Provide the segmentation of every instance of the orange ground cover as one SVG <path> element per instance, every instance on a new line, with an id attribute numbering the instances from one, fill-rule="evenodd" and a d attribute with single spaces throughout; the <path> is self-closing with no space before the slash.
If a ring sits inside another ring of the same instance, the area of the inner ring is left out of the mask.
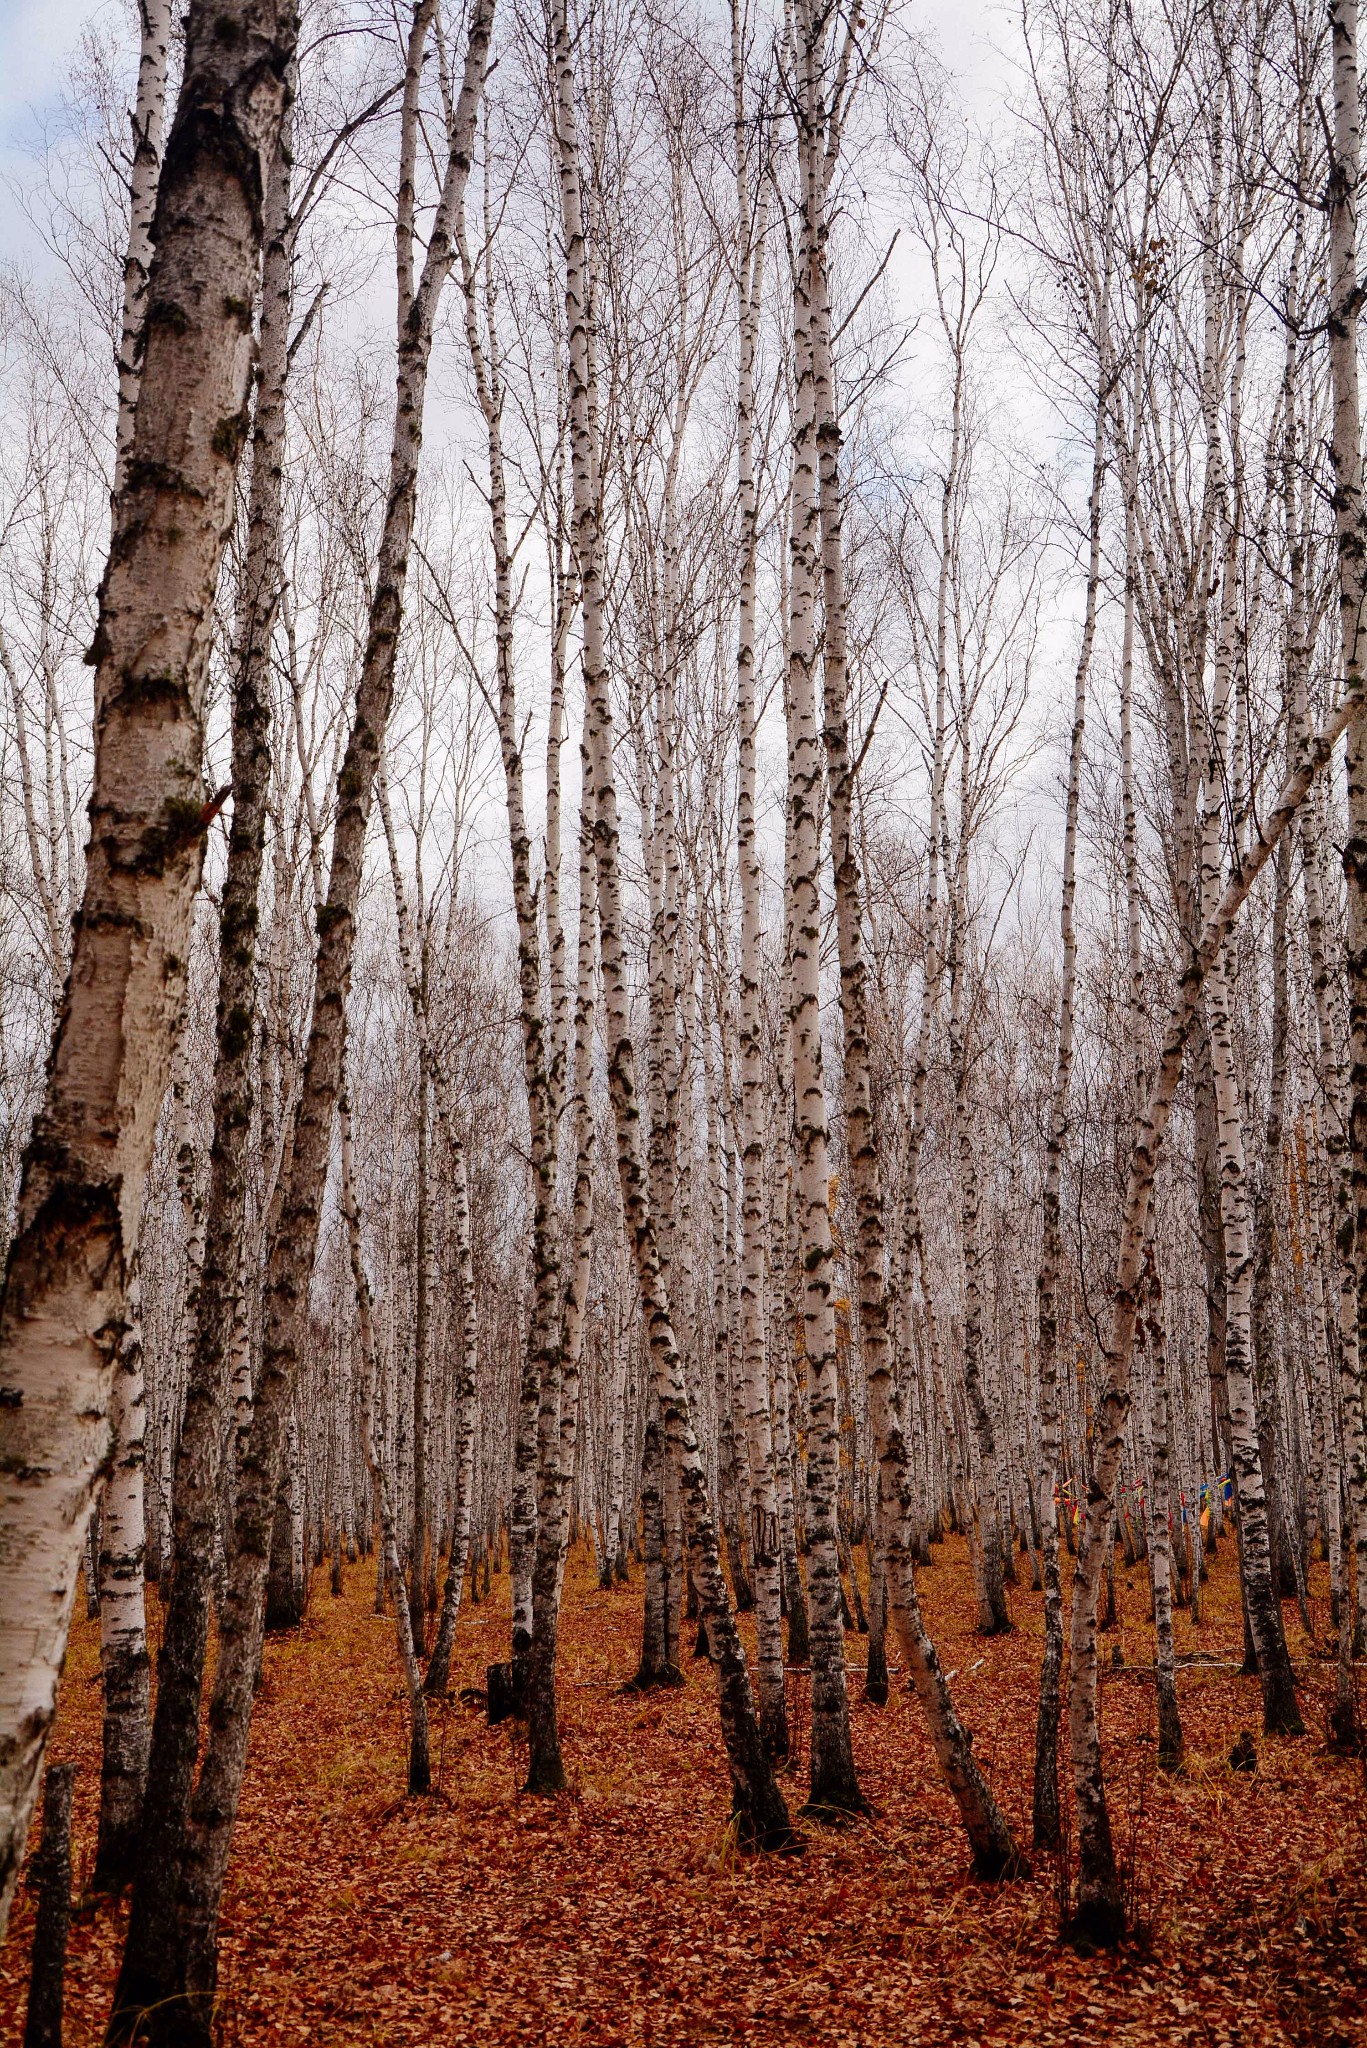
<path id="1" fill-rule="evenodd" d="M 938 1782 L 917 1706 L 897 1672 L 886 1709 L 862 1703 L 863 1638 L 848 1637 L 856 1757 L 877 1817 L 839 1831 L 809 1828 L 804 1857 L 737 1860 L 728 1853 L 726 1789 L 709 1668 L 691 1663 L 684 1691 L 642 1698 L 620 1694 L 638 1650 L 640 1588 L 599 1593 L 580 1553 L 572 1562 L 563 1635 L 562 1709 L 572 1792 L 552 1804 L 519 1796 L 520 1749 L 471 1707 L 439 1709 L 433 1734 L 441 1794 L 421 1803 L 402 1800 L 406 1717 L 390 1622 L 372 1614 L 373 1573 L 358 1564 L 335 1602 L 320 1571 L 302 1633 L 270 1642 L 225 1910 L 223 2039 L 226 2044 L 542 2043 L 677 2044 L 1073 2043 L 1342 2044 L 1367 2041 L 1367 1805 L 1362 1767 L 1326 1754 L 1322 1710 L 1333 1668 L 1313 1658 L 1292 1604 L 1285 1608 L 1310 1732 L 1302 1741 L 1260 1742 L 1257 1774 L 1232 1774 L 1224 1760 L 1239 1730 L 1257 1727 L 1257 1686 L 1226 1669 L 1186 1669 L 1178 1682 L 1190 1756 L 1184 1776 L 1163 1782 L 1151 1770 L 1152 1689 L 1139 1675 L 1107 1674 L 1104 1710 L 1116 1829 L 1133 1857 L 1140 1932 L 1118 1955 L 1086 1961 L 1058 1945 L 1055 1867 L 998 1890 L 972 1883 L 952 1807 Z M 966 1559 L 952 1540 L 921 1579 L 927 1615 L 982 1760 L 1014 1823 L 1027 1835 L 1041 1598 L 1013 1590 L 1014 1634 L 990 1643 L 974 1635 Z M 81 1619 L 73 1636 L 52 1756 L 78 1761 L 76 1867 L 89 1873 L 97 1796 L 100 1704 L 95 1630 Z M 123 1913 L 84 1906 L 72 1931 L 67 2048 L 95 2048 L 108 2007 Z M 1238 1658 L 1239 1626 L 1232 1543 L 1217 1558 L 1199 1639 L 1179 1615 L 1179 1650 Z M 506 1653 L 506 1577 L 489 1604 L 466 1610 L 459 1632 L 458 1685 L 480 1684 L 487 1660 Z M 0 2043 L 20 2042 L 32 1905 L 22 1891 L 0 1960 Z M 1105 1641 L 1134 1666 L 1151 1662 L 1143 1569 L 1119 1576 L 1122 1622 Z M 795 1719 L 805 1718 L 805 1674 L 790 1677 Z M 1328 1607 L 1317 1582 L 1316 1634 L 1328 1641 Z M 803 1799 L 802 1773 L 787 1782 L 793 1807 Z"/>

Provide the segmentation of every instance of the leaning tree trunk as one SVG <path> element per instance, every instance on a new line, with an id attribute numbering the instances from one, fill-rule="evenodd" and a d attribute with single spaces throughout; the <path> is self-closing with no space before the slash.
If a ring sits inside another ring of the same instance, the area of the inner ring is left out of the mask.
<path id="1" fill-rule="evenodd" d="M 1128 1171 L 1103 1384 L 1096 1410 L 1093 1463 L 1082 1539 L 1078 1548 L 1070 1626 L 1070 1688 L 1069 1713 L 1079 1866 L 1076 1920 L 1079 1931 L 1094 1941 L 1114 1942 L 1124 1930 L 1124 1908 L 1102 1772 L 1098 1702 L 1097 1605 L 1115 1511 L 1115 1495 L 1131 1398 L 1130 1386 L 1144 1246 L 1158 1157 L 1182 1070 L 1184 1049 L 1196 1019 L 1206 978 L 1259 874 L 1364 697 L 1360 677 L 1287 778 L 1260 832 L 1233 872 L 1186 967 L 1168 1021 L 1145 1108 L 1139 1119 Z"/>
<path id="2" fill-rule="evenodd" d="M 296 20 L 288 0 L 194 0 L 188 15 L 183 83 L 158 190 L 141 381 L 126 481 L 117 503 L 95 639 L 95 762 L 84 894 L 42 1108 L 26 1153 L 0 1317 L 0 1934 L 5 1924 L 31 1815 L 95 1487 L 109 1447 L 108 1398 L 130 1260 L 137 1244 L 143 1186 L 183 1001 L 191 915 L 213 805 L 203 790 L 203 702 L 214 592 L 233 509 L 232 485 L 245 431 L 265 181 L 287 96 Z"/>

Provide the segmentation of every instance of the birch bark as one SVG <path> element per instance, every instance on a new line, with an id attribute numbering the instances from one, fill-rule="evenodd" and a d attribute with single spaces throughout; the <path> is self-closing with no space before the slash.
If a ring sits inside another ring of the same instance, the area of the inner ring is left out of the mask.
<path id="1" fill-rule="evenodd" d="M 100 1809 L 93 1883 L 97 1889 L 117 1890 L 132 1876 L 143 1809 L 151 1738 L 148 1655 L 145 1619 L 144 1556 L 144 1468 L 146 1413 L 139 1283 L 135 1268 L 128 1292 L 127 1310 L 111 1396 L 113 1460 L 101 1502 L 98 1572 L 101 1669 L 104 1688 Z"/>
<path id="2" fill-rule="evenodd" d="M 883 1568 L 890 1616 L 928 1722 L 936 1754 L 968 1834 L 976 1872 L 986 1878 L 1025 1874 L 1007 1824 L 972 1754 L 971 1739 L 955 1712 L 949 1689 L 922 1619 L 914 1580 L 910 1477 L 901 1403 L 895 1381 L 886 1275 L 887 1246 L 881 1174 L 875 1127 L 860 900 L 861 883 L 853 820 L 854 793 L 848 734 L 848 661 L 839 462 L 841 441 L 830 340 L 830 308 L 824 249 L 818 240 L 812 267 L 812 355 L 824 613 L 824 723 L 844 1036 L 844 1099 L 848 1164 L 856 1208 L 856 1256 L 859 1324 L 878 1476 L 876 1552 Z M 881 1606 L 883 1590 L 874 1583 L 870 1598 Z M 858 1601 L 858 1588 L 851 1565 L 851 1584 Z"/>
<path id="3" fill-rule="evenodd" d="M 801 217 L 793 275 L 794 394 L 793 399 L 787 708 L 791 860 L 789 903 L 789 983 L 793 1065 L 794 1163 L 808 1404 L 807 1453 L 807 1580 L 812 1668 L 810 1810 L 835 1814 L 863 1810 L 850 1739 L 837 1522 L 839 1455 L 838 1375 L 827 1104 L 825 1096 L 820 987 L 822 761 L 817 719 L 818 441 L 815 355 L 820 308 L 817 298 L 825 206 L 818 78 L 826 22 L 801 0 L 793 21 Z"/>
<path id="4" fill-rule="evenodd" d="M 1058 1848 L 1060 1838 L 1057 1768 L 1059 1697 L 1063 1644 L 1063 1615 L 1055 1499 L 1060 1447 L 1058 1379 L 1058 1284 L 1062 1253 L 1061 1216 L 1062 1167 L 1069 1126 L 1069 1096 L 1073 1055 L 1077 952 L 1074 916 L 1078 822 L 1084 755 L 1087 694 L 1100 588 L 1107 393 L 1097 394 L 1088 527 L 1088 567 L 1082 635 L 1074 679 L 1074 701 L 1066 788 L 1060 911 L 1061 964 L 1057 1039 L 1046 1146 L 1040 1263 L 1037 1282 L 1038 1373 L 1041 1453 L 1037 1493 L 1044 1589 L 1045 1645 L 1041 1667 L 1034 1767 L 1033 1836 L 1036 1848 Z"/>
<path id="5" fill-rule="evenodd" d="M 1345 689 L 1354 691 L 1367 665 L 1367 515 L 1362 476 L 1359 334 L 1362 292 L 1359 280 L 1358 211 L 1361 182 L 1361 127 L 1358 0 L 1329 0 L 1334 106 L 1329 183 L 1329 349 L 1332 395 L 1332 453 L 1341 653 Z M 1359 712 L 1350 724 L 1347 754 L 1348 837 L 1342 857 L 1347 889 L 1347 968 L 1350 1056 L 1348 1130 L 1353 1212 L 1351 1230 L 1343 1218 L 1336 1233 L 1342 1267 L 1348 1265 L 1350 1245 L 1356 1269 L 1357 1373 L 1341 1366 L 1352 1549 L 1344 1542 L 1343 1601 L 1352 1616 L 1367 1617 L 1367 1431 L 1363 1411 L 1360 1364 L 1367 1349 L 1367 713 Z M 1341 1677 L 1338 1714 L 1345 1719 L 1349 1688 Z M 1340 1630 L 1354 1627 L 1340 1615 Z"/>
<path id="6" fill-rule="evenodd" d="M 469 170 L 492 21 L 492 0 L 474 0 L 469 20 L 463 80 L 448 140 L 448 154 L 420 280 L 412 295 L 411 202 L 400 204 L 397 240 L 401 324 L 389 488 L 352 725 L 339 771 L 327 895 L 320 909 L 312 1017 L 286 1174 L 266 1271 L 261 1359 L 251 1426 L 241 1463 L 228 1587 L 219 1614 L 219 1650 L 205 1751 L 190 1809 L 190 1839 L 172 1926 L 157 1961 L 158 1997 L 146 2002 L 154 2035 L 207 2039 L 216 1984 L 218 1916 L 247 1751 L 261 1652 L 262 1604 L 270 1531 L 299 1359 L 307 1325 L 308 1302 L 338 1089 L 365 837 L 393 688 L 415 506 L 428 366 L 439 299 L 454 257 L 454 230 Z M 401 169 L 410 182 L 418 115 L 418 72 L 433 0 L 418 0 L 411 39 Z"/>
<path id="7" fill-rule="evenodd" d="M 0 1929 L 3 1933 L 28 1829 L 97 1477 L 108 1450 L 108 1394 L 130 1258 L 137 1244 L 142 1190 L 183 998 L 190 918 L 210 816 L 202 780 L 203 700 L 213 595 L 232 511 L 232 484 L 245 430 L 264 190 L 287 92 L 296 23 L 288 0 L 218 0 L 189 9 L 183 85 L 158 187 L 143 369 L 128 471 L 117 507 L 94 644 L 96 751 L 85 887 L 42 1109 L 25 1160 L 0 1322 Z"/>
<path id="8" fill-rule="evenodd" d="M 1251 888 L 1363 700 L 1365 678 L 1359 677 L 1291 770 L 1259 832 L 1233 870 L 1189 960 L 1170 1014 L 1129 1164 L 1103 1385 L 1094 1420 L 1095 1449 L 1087 1494 L 1086 1518 L 1078 1550 L 1070 1624 L 1070 1685 L 1069 1720 L 1079 1859 L 1077 1927 L 1086 1938 L 1108 1944 L 1123 1932 L 1124 1912 L 1101 1764 L 1098 1704 L 1097 1603 L 1115 1509 L 1115 1493 L 1131 1397 L 1130 1380 L 1140 1295 L 1141 1261 L 1158 1157 L 1181 1074 L 1184 1048 L 1194 1025 L 1210 965 L 1225 944 Z"/>
<path id="9" fill-rule="evenodd" d="M 643 1162 L 624 946 L 612 721 L 605 647 L 597 451 L 590 419 L 590 394 L 595 381 L 589 347 L 586 244 L 583 223 L 572 53 L 564 0 L 554 0 L 551 12 L 554 115 L 565 245 L 574 526 L 582 593 L 584 680 L 590 735 L 604 1020 L 623 1212 L 634 1256 L 661 1418 L 678 1477 L 712 1658 L 718 1675 L 719 1703 L 740 1837 L 753 1846 L 780 1847 L 792 1839 L 788 1816 L 761 1739 L 746 1660 L 727 1592 L 703 1463 L 694 1432 L 659 1257 Z"/>

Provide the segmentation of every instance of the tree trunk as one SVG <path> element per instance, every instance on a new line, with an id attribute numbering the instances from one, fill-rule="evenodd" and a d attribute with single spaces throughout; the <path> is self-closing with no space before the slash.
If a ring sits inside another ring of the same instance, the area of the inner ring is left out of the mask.
<path id="1" fill-rule="evenodd" d="M 103 1746 L 99 1821 L 93 1884 L 96 1889 L 119 1891 L 133 1876 L 143 1809 L 151 1740 L 148 1655 L 145 1621 L 144 1550 L 144 1457 L 146 1416 L 139 1281 L 135 1270 L 129 1288 L 126 1320 L 111 1398 L 113 1460 L 100 1508 L 99 1603 L 101 1662 L 104 1689 Z"/>
<path id="2" fill-rule="evenodd" d="M 376 772 L 392 697 L 414 512 L 428 364 L 438 302 L 454 256 L 453 232 L 468 173 L 492 18 L 492 0 L 475 0 L 444 178 L 419 285 L 411 288 L 412 150 L 416 148 L 420 58 L 432 12 L 431 0 L 418 0 L 405 93 L 408 183 L 399 208 L 400 344 L 389 492 L 377 560 L 369 625 L 350 733 L 338 776 L 327 898 L 319 911 L 313 1010 L 289 1162 L 266 1272 L 262 1351 L 251 1429 L 241 1467 L 228 1588 L 219 1612 L 219 1649 L 205 1754 L 191 1806 L 190 1843 L 169 1934 L 157 1963 L 161 1988 L 150 2023 L 155 2038 L 207 2039 L 216 1984 L 218 1915 L 246 1757 L 260 1658 L 269 1530 L 279 1483 L 286 1427 L 307 1326 L 308 1300 L 342 1066 L 345 1020 L 364 847 Z"/>
<path id="3" fill-rule="evenodd" d="M 1130 1385 L 1143 1250 L 1157 1159 L 1182 1070 L 1183 1054 L 1212 961 L 1226 942 L 1249 891 L 1363 698 L 1363 679 L 1358 679 L 1289 775 L 1261 829 L 1234 871 L 1186 967 L 1171 1011 L 1144 1113 L 1138 1124 L 1128 1172 L 1104 1379 L 1094 1425 L 1095 1448 L 1083 1536 L 1078 1552 L 1070 1626 L 1070 1728 L 1079 1858 L 1077 1929 L 1088 1940 L 1111 1943 L 1123 1932 L 1124 1910 L 1102 1773 L 1098 1711 L 1097 1607 L 1130 1401 Z"/>
<path id="4" fill-rule="evenodd" d="M 28 2002 L 23 2048 L 62 2048 L 66 1954 L 70 1915 L 71 1864 L 70 1837 L 75 1764 L 50 1765 L 45 1780 L 41 1836 L 33 1874 L 39 1899 L 32 1946 Z"/>
<path id="5" fill-rule="evenodd" d="M 818 323 L 828 315 L 818 281 L 825 230 L 818 82 L 824 33 L 806 0 L 801 0 L 794 22 L 798 75 L 794 106 L 798 129 L 801 223 L 793 280 L 794 373 L 787 690 L 788 782 L 792 839 L 789 930 L 795 1172 L 808 1406 L 807 1451 L 807 1576 L 812 1670 L 810 1810 L 815 1816 L 863 1811 L 851 1746 L 836 1516 L 839 1467 L 838 1373 L 828 1131 L 822 1052 L 820 898 L 822 766 L 817 720 L 818 434 L 815 359 Z"/>
<path id="6" fill-rule="evenodd" d="M 410 1705 L 409 1795 L 421 1796 L 431 1790 L 429 1717 L 398 1539 L 398 1523 L 385 1470 L 374 1439 L 374 1390 L 378 1372 L 371 1292 L 363 1261 L 361 1218 L 354 1171 L 351 1115 L 345 1072 L 337 1106 L 341 1135 L 341 1198 L 356 1305 L 361 1361 L 360 1437 L 363 1456 L 372 1481 L 380 1519 L 382 1561 L 394 1605 L 399 1654 Z"/>
<path id="7" fill-rule="evenodd" d="M 1045 1643 L 1040 1676 L 1033 1783 L 1033 1838 L 1036 1849 L 1058 1849 L 1061 1840 L 1057 1768 L 1059 1696 L 1063 1643 L 1063 1614 L 1055 1505 L 1060 1443 L 1058 1379 L 1058 1285 L 1062 1254 L 1060 1215 L 1063 1157 L 1069 1129 L 1069 1095 L 1073 1055 L 1076 942 L 1074 919 L 1077 835 L 1083 765 L 1087 694 L 1101 576 L 1102 501 L 1105 472 L 1106 393 L 1098 391 L 1089 508 L 1089 555 L 1083 628 L 1076 669 L 1066 797 L 1060 909 L 1061 965 L 1057 1042 L 1046 1146 L 1040 1262 L 1037 1282 L 1038 1372 L 1041 1450 L 1037 1484 L 1044 1594 Z"/>
<path id="8" fill-rule="evenodd" d="M 1329 0 L 1335 114 L 1328 191 L 1330 262 L 1329 350 L 1332 391 L 1332 441 L 1340 616 L 1340 648 L 1346 690 L 1354 692 L 1367 666 L 1367 509 L 1363 494 L 1358 342 L 1360 297 L 1357 215 L 1361 178 L 1360 83 L 1358 53 L 1358 0 Z M 1358 711 L 1349 726 L 1347 754 L 1348 838 L 1342 855 L 1347 891 L 1347 970 L 1350 1043 L 1349 1138 L 1353 1208 L 1351 1243 L 1356 1247 L 1358 1373 L 1343 1372 L 1346 1460 L 1353 1543 L 1344 1545 L 1343 1595 L 1350 1617 L 1339 1626 L 1348 1631 L 1348 1662 L 1355 1620 L 1367 1614 L 1367 1430 L 1364 1425 L 1360 1370 L 1367 1348 L 1367 1036 L 1367 712 Z M 1341 1676 L 1337 1716 L 1347 1724 L 1350 1686 Z M 1340 1258 L 1347 1264 L 1348 1225 L 1341 1224 Z"/>
<path id="9" fill-rule="evenodd" d="M 1167 1348 L 1160 1279 L 1151 1243 L 1147 1255 L 1147 1337 L 1153 1372 L 1152 1456 L 1152 1494 L 1150 1504 L 1149 1557 L 1154 1609 L 1156 1687 L 1158 1715 L 1158 1759 L 1160 1767 L 1173 1772 L 1182 1765 L 1183 1739 L 1176 1689 L 1176 1664 L 1172 1617 L 1170 1528 L 1172 1495 L 1169 1460 L 1169 1413 Z"/>
<path id="10" fill-rule="evenodd" d="M 563 0 L 553 0 L 552 17 L 556 136 L 566 257 L 566 296 L 575 537 L 583 595 L 583 670 L 590 738 L 605 1033 L 624 1221 L 634 1256 L 662 1422 L 679 1483 L 718 1683 L 720 1709 L 741 1839 L 759 1846 L 786 1845 L 791 1835 L 787 1812 L 764 1749 L 742 1646 L 727 1593 L 705 1473 L 690 1417 L 681 1364 L 664 1287 L 642 1158 L 623 926 L 612 722 L 605 654 L 597 455 L 590 418 L 590 394 L 595 381 L 589 346 L 586 248 L 581 203 L 571 47 Z"/>
<path id="11" fill-rule="evenodd" d="M 127 477 L 117 505 L 94 645 L 96 742 L 85 887 L 42 1108 L 25 1159 L 0 1321 L 0 1927 L 2 1935 L 32 1811 L 95 1486 L 109 1448 L 108 1395 L 145 1178 L 184 994 L 191 911 L 211 815 L 202 780 L 204 690 L 213 596 L 232 511 L 232 484 L 245 430 L 265 179 L 285 102 L 296 25 L 289 0 L 199 0 L 188 12 L 183 83 L 158 190 L 143 369 Z"/>

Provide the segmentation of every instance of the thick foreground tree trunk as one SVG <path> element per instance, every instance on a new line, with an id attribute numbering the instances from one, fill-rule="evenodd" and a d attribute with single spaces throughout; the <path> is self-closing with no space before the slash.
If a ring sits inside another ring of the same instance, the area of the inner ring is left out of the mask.
<path id="1" fill-rule="evenodd" d="M 214 593 L 232 511 L 232 483 L 245 432 L 265 183 L 287 95 L 296 24 L 291 0 L 197 0 L 188 10 L 183 83 L 158 190 L 141 385 L 124 488 L 118 501 L 95 638 L 95 762 L 85 888 L 43 1105 L 26 1155 L 0 1318 L 0 1933 L 5 1924 L 38 1782 L 94 1489 L 109 1448 L 108 1397 L 130 1260 L 137 1244 L 143 1186 L 183 1001 L 191 910 L 211 815 L 202 779 L 204 689 Z"/>

